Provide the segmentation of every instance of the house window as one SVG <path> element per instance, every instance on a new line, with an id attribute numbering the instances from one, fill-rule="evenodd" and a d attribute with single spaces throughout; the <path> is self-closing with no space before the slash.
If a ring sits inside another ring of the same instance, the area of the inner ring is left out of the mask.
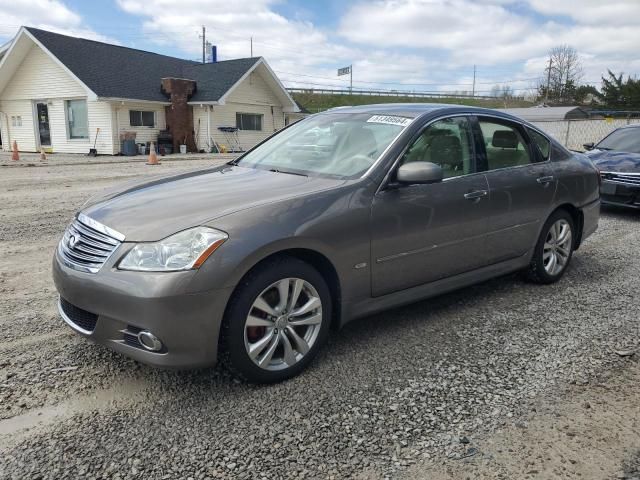
<path id="1" fill-rule="evenodd" d="M 88 139 L 88 117 L 87 104 L 86 100 L 66 100 L 66 107 L 68 127 L 68 134 L 70 139 Z"/>
<path id="2" fill-rule="evenodd" d="M 152 111 L 143 111 L 129 110 L 130 118 L 130 126 L 141 127 L 139 126 L 148 127 L 155 127 L 155 113 Z"/>
<path id="3" fill-rule="evenodd" d="M 236 113 L 236 125 L 239 130 L 262 131 L 262 124 L 263 114 Z"/>
<path id="4" fill-rule="evenodd" d="M 22 125 L 22 120 L 21 116 L 12 116 L 11 118 L 12 122 L 12 126 L 17 127 L 23 126 Z"/>

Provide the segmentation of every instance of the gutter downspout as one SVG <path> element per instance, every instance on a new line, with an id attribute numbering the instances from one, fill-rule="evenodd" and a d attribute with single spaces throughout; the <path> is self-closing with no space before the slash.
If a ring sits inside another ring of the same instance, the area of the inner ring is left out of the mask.
<path id="1" fill-rule="evenodd" d="M 4 112 L 0 111 L 0 114 L 4 115 L 6 122 L 7 128 L 6 135 L 7 137 L 6 142 L 6 144 L 4 138 L 2 143 L 3 147 L 3 151 L 10 151 L 11 149 L 10 125 L 9 120 L 9 115 Z"/>
<path id="2" fill-rule="evenodd" d="M 211 123 L 210 116 L 211 106 L 207 105 L 207 145 L 209 148 L 209 152 L 206 153 L 210 153 L 213 147 L 213 146 L 211 142 L 211 134 L 210 127 Z"/>
<path id="3" fill-rule="evenodd" d="M 117 152 L 116 155 L 120 155 L 122 152 L 122 144 L 120 138 L 119 112 L 120 108 L 118 104 L 114 104 L 115 118 L 115 123 Z"/>

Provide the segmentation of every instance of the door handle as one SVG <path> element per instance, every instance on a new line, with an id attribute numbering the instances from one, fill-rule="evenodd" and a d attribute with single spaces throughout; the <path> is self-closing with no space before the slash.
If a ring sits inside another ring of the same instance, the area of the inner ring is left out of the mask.
<path id="1" fill-rule="evenodd" d="M 486 190 L 476 190 L 478 191 L 474 191 L 464 194 L 464 198 L 468 200 L 478 200 L 488 195 L 488 191 Z"/>
<path id="2" fill-rule="evenodd" d="M 541 184 L 545 185 L 551 183 L 554 179 L 554 177 L 552 176 L 542 176 L 536 179 L 536 181 L 540 184 Z"/>

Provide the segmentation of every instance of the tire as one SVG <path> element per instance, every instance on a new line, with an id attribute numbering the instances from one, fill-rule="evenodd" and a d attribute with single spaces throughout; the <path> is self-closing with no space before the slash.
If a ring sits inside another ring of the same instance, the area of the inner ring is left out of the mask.
<path id="1" fill-rule="evenodd" d="M 274 383 L 293 377 L 307 367 L 327 339 L 332 316 L 330 291 L 322 275 L 310 265 L 294 257 L 280 257 L 258 266 L 243 279 L 234 293 L 226 311 L 220 334 L 220 360 L 233 375 L 252 383 Z M 282 299 L 286 289 L 286 300 Z"/>
<path id="2" fill-rule="evenodd" d="M 571 260 L 575 244 L 576 233 L 573 219 L 567 211 L 562 209 L 554 212 L 547 220 L 542 229 L 530 264 L 526 272 L 526 276 L 530 281 L 541 284 L 550 284 L 559 280 L 565 272 Z M 565 228 L 568 229 L 568 237 L 565 238 Z"/>

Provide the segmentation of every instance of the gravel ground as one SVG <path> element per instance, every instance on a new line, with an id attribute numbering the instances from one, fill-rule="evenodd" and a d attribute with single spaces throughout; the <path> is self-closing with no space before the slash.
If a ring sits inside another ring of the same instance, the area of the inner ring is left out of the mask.
<path id="1" fill-rule="evenodd" d="M 638 376 L 623 374 L 638 366 L 637 355 L 621 356 L 617 352 L 639 348 L 638 310 L 640 214 L 613 210 L 604 210 L 599 229 L 576 254 L 564 280 L 553 286 L 530 285 L 511 275 L 427 301 L 362 319 L 335 333 L 310 369 L 295 379 L 271 387 L 240 384 L 218 369 L 183 372 L 154 370 L 78 338 L 58 319 L 50 270 L 51 253 L 70 218 L 88 196 L 114 184 L 147 175 L 208 166 L 224 160 L 207 158 L 167 161 L 156 168 L 133 162 L 91 164 L 77 157 L 68 161 L 59 157 L 43 166 L 15 165 L 0 156 L 0 478 L 347 478 L 420 477 L 434 467 L 462 461 L 505 428 L 533 419 L 541 405 L 569 404 L 577 388 L 588 398 L 602 395 L 597 386 L 619 377 L 637 385 Z M 637 468 L 640 434 L 635 426 L 598 476 L 580 478 L 604 478 Z M 638 422 L 638 390 L 630 389 L 629 421 Z M 505 473 L 489 466 L 473 478 Z M 540 478 L 567 478 L 575 474 L 561 470 Z M 594 445 L 584 445 L 585 458 Z"/>

